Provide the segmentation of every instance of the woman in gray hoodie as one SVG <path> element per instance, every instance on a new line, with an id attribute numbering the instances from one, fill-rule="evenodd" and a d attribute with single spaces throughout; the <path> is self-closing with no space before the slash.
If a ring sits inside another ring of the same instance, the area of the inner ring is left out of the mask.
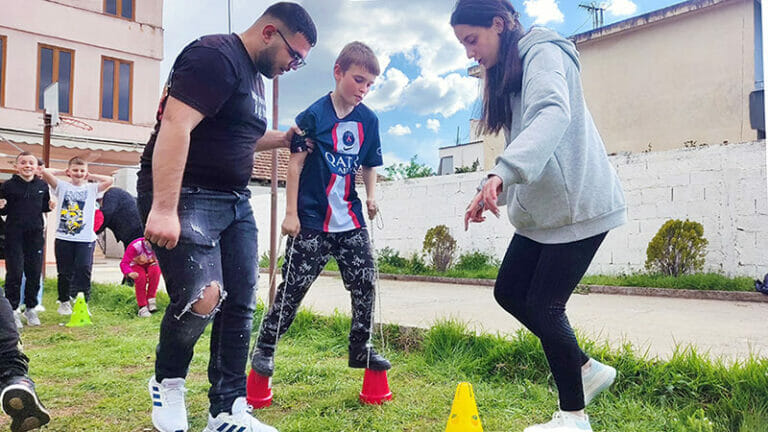
<path id="1" fill-rule="evenodd" d="M 616 369 L 589 358 L 579 347 L 565 312 L 566 303 L 591 262 L 608 231 L 626 222 L 626 206 L 620 182 L 606 155 L 604 145 L 584 101 L 578 53 L 572 43 L 550 30 L 539 27 L 524 31 L 509 0 L 459 0 L 451 17 L 451 24 L 466 53 L 483 67 L 485 84 L 481 123 L 484 133 L 505 133 L 506 147 L 468 207 L 465 217 L 465 228 L 472 222 L 483 222 L 486 209 L 499 216 L 498 205 L 506 205 L 509 219 L 516 229 L 499 271 L 494 292 L 497 302 L 540 339 L 558 388 L 560 407 L 549 423 L 529 427 L 525 431 L 583 432 L 592 430 L 584 408 L 590 400 L 614 381 Z"/>

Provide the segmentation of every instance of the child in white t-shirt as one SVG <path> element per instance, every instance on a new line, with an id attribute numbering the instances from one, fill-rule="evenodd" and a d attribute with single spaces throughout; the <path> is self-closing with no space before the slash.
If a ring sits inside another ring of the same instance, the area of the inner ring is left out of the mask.
<path id="1" fill-rule="evenodd" d="M 88 163 L 77 156 L 69 160 L 67 170 L 55 170 L 47 169 L 43 171 L 43 178 L 52 188 L 58 204 L 57 209 L 55 252 L 58 273 L 59 313 L 63 315 L 71 314 L 72 310 L 70 300 L 77 296 L 77 292 L 83 292 L 87 301 L 90 297 L 91 273 L 96 235 L 94 231 L 95 202 L 98 193 L 107 189 L 113 182 L 112 177 L 88 173 Z M 70 181 L 59 180 L 54 176 L 63 174 L 69 177 Z"/>

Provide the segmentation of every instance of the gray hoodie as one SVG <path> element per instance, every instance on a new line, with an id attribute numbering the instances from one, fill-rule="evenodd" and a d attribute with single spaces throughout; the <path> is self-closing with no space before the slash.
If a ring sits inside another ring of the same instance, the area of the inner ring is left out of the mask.
<path id="1" fill-rule="evenodd" d="M 504 129 L 507 144 L 504 152 L 496 160 L 496 165 L 488 175 L 498 175 L 503 181 L 503 191 L 499 198 L 499 205 L 507 205 L 509 219 L 519 234 L 541 243 L 565 243 L 580 240 L 605 232 L 626 222 L 626 204 L 618 176 L 607 157 L 604 145 L 585 103 L 580 78 L 578 54 L 573 44 L 547 28 L 533 27 L 519 42 L 519 49 L 523 62 L 522 92 L 511 95 L 512 123 Z"/>

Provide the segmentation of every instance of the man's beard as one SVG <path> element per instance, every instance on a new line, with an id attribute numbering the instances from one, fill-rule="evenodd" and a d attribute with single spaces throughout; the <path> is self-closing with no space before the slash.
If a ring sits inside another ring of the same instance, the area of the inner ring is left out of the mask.
<path id="1" fill-rule="evenodd" d="M 274 67 L 277 47 L 273 46 L 263 50 L 260 54 L 255 64 L 256 70 L 264 76 L 269 79 L 271 79 L 275 77 L 279 71 Z"/>

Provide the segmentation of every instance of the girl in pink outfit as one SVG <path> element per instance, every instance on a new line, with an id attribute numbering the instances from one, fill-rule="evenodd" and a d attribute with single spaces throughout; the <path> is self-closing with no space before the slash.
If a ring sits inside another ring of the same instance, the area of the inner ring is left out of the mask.
<path id="1" fill-rule="evenodd" d="M 156 257 L 149 242 L 142 237 L 140 237 L 129 244 L 127 248 L 120 264 L 121 271 L 128 277 L 134 280 L 135 284 L 135 294 L 139 308 L 138 315 L 141 317 L 148 317 L 157 309 L 156 304 L 156 294 L 161 274 Z"/>

